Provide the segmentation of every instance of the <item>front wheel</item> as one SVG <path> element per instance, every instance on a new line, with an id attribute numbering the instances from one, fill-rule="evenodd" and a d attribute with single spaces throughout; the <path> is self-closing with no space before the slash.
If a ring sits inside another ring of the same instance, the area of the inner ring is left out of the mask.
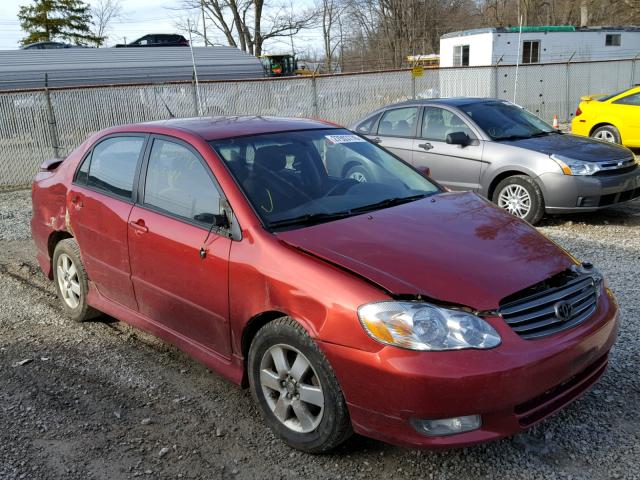
<path id="1" fill-rule="evenodd" d="M 492 201 L 500 207 L 506 210 L 510 213 L 534 225 L 541 220 L 544 214 L 544 202 L 542 193 L 539 187 L 534 180 L 525 175 L 515 175 L 502 180 L 498 185 L 494 191 Z"/>
<path id="2" fill-rule="evenodd" d="M 289 317 L 283 317 L 267 324 L 259 330 L 250 347 L 248 362 L 248 373 L 251 392 L 268 426 L 286 443 L 296 449 L 311 453 L 324 453 L 344 442 L 352 433 L 351 425 L 345 400 L 332 370 L 323 353 L 299 324 Z"/>

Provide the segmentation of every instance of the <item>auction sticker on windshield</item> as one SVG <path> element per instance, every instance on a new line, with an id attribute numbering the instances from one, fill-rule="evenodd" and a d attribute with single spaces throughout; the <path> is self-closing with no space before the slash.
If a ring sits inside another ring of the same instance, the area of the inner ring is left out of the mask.
<path id="1" fill-rule="evenodd" d="M 347 143 L 366 142 L 364 139 L 356 135 L 326 135 L 325 137 L 328 143 L 335 144 Z"/>

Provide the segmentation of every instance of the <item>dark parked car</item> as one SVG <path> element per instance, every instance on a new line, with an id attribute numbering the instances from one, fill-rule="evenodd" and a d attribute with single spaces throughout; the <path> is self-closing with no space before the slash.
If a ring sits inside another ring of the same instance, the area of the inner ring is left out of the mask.
<path id="1" fill-rule="evenodd" d="M 135 47 L 159 47 L 182 46 L 189 46 L 189 42 L 184 36 L 176 34 L 148 34 L 130 43 L 124 44 L 119 44 L 115 45 L 116 48 Z"/>
<path id="2" fill-rule="evenodd" d="M 570 213 L 596 210 L 640 197 L 640 169 L 632 151 L 626 148 L 588 138 L 562 133 L 517 105 L 499 99 L 465 98 L 408 101 L 384 107 L 353 125 L 352 129 L 367 136 L 413 165 L 429 168 L 434 179 L 452 190 L 471 190 L 479 193 L 513 214 L 534 224 L 546 213 Z M 371 173 L 355 162 L 344 166 L 351 178 L 364 182 Z"/>
<path id="3" fill-rule="evenodd" d="M 267 424 L 289 445 L 308 452 L 324 452 L 346 440 L 353 431 L 391 443 L 416 447 L 460 446 L 504 437 L 530 427 L 578 398 L 604 373 L 617 330 L 617 305 L 601 274 L 590 264 L 580 263 L 529 225 L 470 192 L 448 192 L 404 162 L 353 132 L 317 121 L 260 117 L 173 120 L 116 127 L 97 133 L 65 159 L 46 162 L 34 181 L 32 232 L 41 268 L 54 282 L 63 309 L 77 322 L 104 312 L 173 343 L 232 382 L 249 387 Z M 375 172 L 377 180 L 365 183 L 326 172 L 328 158 L 353 157 Z"/>

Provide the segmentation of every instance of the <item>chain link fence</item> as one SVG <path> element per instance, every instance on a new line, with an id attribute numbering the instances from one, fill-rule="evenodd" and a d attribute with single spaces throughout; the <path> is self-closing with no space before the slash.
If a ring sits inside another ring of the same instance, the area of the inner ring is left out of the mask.
<path id="1" fill-rule="evenodd" d="M 570 121 L 581 96 L 592 93 L 605 93 L 618 91 L 640 82 L 640 58 L 636 60 L 535 65 L 454 68 L 426 69 L 421 77 L 413 77 L 409 70 L 279 79 L 266 79 L 199 83 L 198 88 L 192 83 L 115 86 L 11 92 L 0 93 L 0 188 L 22 186 L 30 183 L 39 165 L 49 157 L 67 155 L 93 132 L 114 125 L 180 117 L 220 115 L 270 115 L 321 118 L 348 126 L 380 106 L 408 99 L 462 96 L 491 97 L 513 100 L 549 122 L 557 115 L 561 121 Z"/>

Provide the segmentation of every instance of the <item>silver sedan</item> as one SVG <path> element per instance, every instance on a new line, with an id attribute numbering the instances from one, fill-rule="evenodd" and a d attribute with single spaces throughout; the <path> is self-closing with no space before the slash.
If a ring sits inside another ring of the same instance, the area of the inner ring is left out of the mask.
<path id="1" fill-rule="evenodd" d="M 473 190 L 519 217 L 535 224 L 547 213 L 566 213 L 596 210 L 640 197 L 640 169 L 633 153 L 627 148 L 587 138 L 562 133 L 519 106 L 503 100 L 475 98 L 453 98 L 410 101 L 383 107 L 350 127 L 420 169 L 429 168 L 433 179 L 452 190 Z M 344 165 L 332 166 L 339 174 L 360 181 L 375 181 L 376 168 L 363 159 L 354 159 Z"/>

